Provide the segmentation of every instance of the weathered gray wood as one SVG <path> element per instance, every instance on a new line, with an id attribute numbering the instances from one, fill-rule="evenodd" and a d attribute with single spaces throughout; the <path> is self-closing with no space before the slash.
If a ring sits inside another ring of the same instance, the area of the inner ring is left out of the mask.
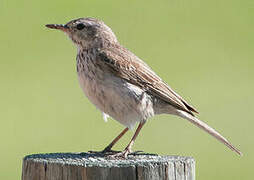
<path id="1" fill-rule="evenodd" d="M 114 160 L 104 157 L 100 154 L 84 153 L 53 153 L 49 154 L 40 154 L 28 155 L 23 159 L 22 180 L 195 180 L 195 163 L 194 159 L 190 157 L 170 156 L 162 156 L 151 154 L 137 154 L 128 156 L 128 159 L 122 160 Z"/>

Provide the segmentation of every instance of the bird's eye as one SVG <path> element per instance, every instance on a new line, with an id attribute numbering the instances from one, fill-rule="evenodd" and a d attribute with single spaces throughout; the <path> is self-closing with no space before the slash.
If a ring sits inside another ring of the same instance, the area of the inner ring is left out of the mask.
<path id="1" fill-rule="evenodd" d="M 79 25 L 78 23 L 76 27 L 79 31 L 80 30 L 84 29 L 85 25 L 81 23 Z"/>

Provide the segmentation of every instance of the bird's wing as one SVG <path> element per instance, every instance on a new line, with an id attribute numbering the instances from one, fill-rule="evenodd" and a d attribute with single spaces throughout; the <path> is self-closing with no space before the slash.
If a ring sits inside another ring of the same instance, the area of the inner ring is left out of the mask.
<path id="1" fill-rule="evenodd" d="M 132 53 L 126 49 L 120 46 L 116 46 L 116 47 L 104 49 L 99 49 L 98 57 L 97 59 L 98 63 L 102 63 L 107 65 L 110 71 L 117 76 L 122 78 L 129 82 L 138 86 L 144 89 L 155 96 L 161 99 L 179 109 L 187 112 L 193 115 L 192 111 L 193 112 L 199 113 L 191 106 L 180 96 L 169 87 L 166 83 L 162 81 L 162 79 L 151 70 L 149 66 Z"/>

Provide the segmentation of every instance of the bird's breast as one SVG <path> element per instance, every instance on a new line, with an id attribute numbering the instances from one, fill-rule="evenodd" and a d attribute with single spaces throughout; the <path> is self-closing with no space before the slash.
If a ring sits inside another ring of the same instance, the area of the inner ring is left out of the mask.
<path id="1" fill-rule="evenodd" d="M 88 98 L 98 109 L 107 114 L 124 125 L 130 128 L 135 125 L 135 123 L 145 120 L 150 117 L 154 115 L 153 102 L 150 96 L 142 89 L 137 86 L 130 83 L 121 78 L 114 75 L 109 72 L 103 70 L 103 67 L 97 66 L 93 62 L 91 58 L 86 61 L 81 61 L 77 60 L 77 66 L 79 83 L 85 94 Z"/>

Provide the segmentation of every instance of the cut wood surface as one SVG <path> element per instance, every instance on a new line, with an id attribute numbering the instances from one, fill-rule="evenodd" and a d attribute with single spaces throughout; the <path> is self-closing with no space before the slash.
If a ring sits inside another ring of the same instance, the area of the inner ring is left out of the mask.
<path id="1" fill-rule="evenodd" d="M 52 153 L 48 154 L 40 154 L 28 155 L 23 159 L 22 180 L 161 180 L 195 180 L 195 163 L 194 159 L 190 157 L 172 156 L 162 156 L 151 154 L 140 153 L 140 154 L 129 155 L 127 159 L 112 159 L 105 157 L 101 154 L 97 153 Z"/>

